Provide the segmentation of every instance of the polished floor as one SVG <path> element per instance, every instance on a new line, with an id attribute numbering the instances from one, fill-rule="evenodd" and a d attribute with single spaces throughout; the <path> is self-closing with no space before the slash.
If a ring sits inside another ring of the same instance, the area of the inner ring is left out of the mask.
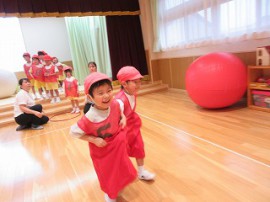
<path id="1" fill-rule="evenodd" d="M 131 184 L 120 194 L 118 201 L 143 202 L 217 202 L 232 202 L 236 201 L 251 202 L 270 202 L 270 113 L 258 111 L 248 109 L 243 101 L 231 107 L 218 110 L 205 110 L 195 105 L 188 97 L 184 91 L 170 89 L 169 91 L 158 92 L 141 96 L 138 99 L 137 111 L 140 115 L 143 123 L 142 132 L 145 144 L 146 154 L 145 165 L 150 171 L 155 172 L 157 176 L 155 182 L 146 182 L 138 180 Z M 63 114 L 56 117 L 41 130 L 37 131 L 30 130 L 15 132 L 16 124 L 0 128 L 0 201 L 6 202 L 50 202 L 84 201 L 97 202 L 104 201 L 104 196 L 99 187 L 98 181 L 90 158 L 87 143 L 69 137 L 69 127 L 79 119 L 69 114 Z"/>

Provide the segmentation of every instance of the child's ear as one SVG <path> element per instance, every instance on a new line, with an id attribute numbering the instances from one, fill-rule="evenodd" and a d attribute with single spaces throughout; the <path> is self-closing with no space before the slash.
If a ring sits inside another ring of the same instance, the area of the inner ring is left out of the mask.
<path id="1" fill-rule="evenodd" d="M 125 81 L 120 84 L 124 87 L 128 86 L 127 85 L 127 82 Z"/>
<path id="2" fill-rule="evenodd" d="M 93 103 L 93 97 L 89 94 L 87 94 L 87 99 L 91 100 Z"/>

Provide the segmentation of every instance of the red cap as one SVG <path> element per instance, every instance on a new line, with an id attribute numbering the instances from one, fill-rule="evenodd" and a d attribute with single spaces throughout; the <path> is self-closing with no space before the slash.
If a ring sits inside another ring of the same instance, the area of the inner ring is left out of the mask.
<path id="1" fill-rule="evenodd" d="M 30 57 L 30 55 L 27 51 L 26 53 L 23 53 L 23 57 L 26 56 Z"/>
<path id="2" fill-rule="evenodd" d="M 70 70 L 72 70 L 72 67 L 68 66 L 65 66 L 63 69 L 63 71 Z"/>
<path id="3" fill-rule="evenodd" d="M 121 68 L 117 74 L 117 78 L 120 82 L 120 83 L 130 80 L 134 80 L 143 78 L 143 77 L 140 73 L 135 67 L 131 66 L 125 66 Z"/>
<path id="4" fill-rule="evenodd" d="M 52 60 L 52 59 L 49 55 L 45 55 L 43 58 L 44 61 L 48 60 L 47 61 Z"/>
<path id="5" fill-rule="evenodd" d="M 39 58 L 39 56 L 37 55 L 33 55 L 32 58 L 40 59 Z"/>
<path id="6" fill-rule="evenodd" d="M 86 77 L 85 81 L 84 82 L 84 86 L 85 94 L 89 94 L 89 90 L 93 83 L 94 84 L 96 82 L 97 82 L 101 80 L 107 79 L 111 81 L 111 79 L 105 74 L 98 72 L 94 72 L 92 73 Z"/>

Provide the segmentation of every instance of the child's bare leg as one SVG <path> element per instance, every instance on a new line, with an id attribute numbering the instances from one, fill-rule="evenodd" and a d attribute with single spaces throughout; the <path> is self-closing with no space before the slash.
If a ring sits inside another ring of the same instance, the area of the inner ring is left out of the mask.
<path id="1" fill-rule="evenodd" d="M 137 159 L 139 158 L 136 158 L 137 166 L 143 166 L 144 164 L 144 159 L 143 158 Z"/>
<path id="2" fill-rule="evenodd" d="M 58 89 L 55 89 L 54 91 L 56 95 L 56 102 L 60 102 L 61 101 L 59 96 L 59 92 Z"/>
<path id="3" fill-rule="evenodd" d="M 76 108 L 75 113 L 80 113 L 79 104 L 78 100 L 74 100 L 75 106 Z"/>
<path id="4" fill-rule="evenodd" d="M 56 97 L 59 97 L 59 93 L 58 89 L 53 90 L 55 91 Z"/>
<path id="5" fill-rule="evenodd" d="M 74 100 L 71 100 L 72 109 L 71 113 L 75 113 L 76 109 L 76 106 Z"/>
<path id="6" fill-rule="evenodd" d="M 53 99 L 54 97 L 53 90 L 49 90 L 51 98 Z"/>

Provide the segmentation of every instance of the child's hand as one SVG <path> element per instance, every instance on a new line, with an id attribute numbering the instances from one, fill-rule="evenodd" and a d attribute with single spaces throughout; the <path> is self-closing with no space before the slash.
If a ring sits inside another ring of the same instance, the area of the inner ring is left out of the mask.
<path id="1" fill-rule="evenodd" d="M 98 137 L 98 139 L 97 137 L 93 143 L 98 147 L 103 147 L 107 145 L 107 142 L 103 139 Z"/>
<path id="2" fill-rule="evenodd" d="M 122 126 L 123 129 L 126 125 L 126 117 L 123 113 L 121 116 L 121 121 L 120 119 L 119 125 Z"/>

